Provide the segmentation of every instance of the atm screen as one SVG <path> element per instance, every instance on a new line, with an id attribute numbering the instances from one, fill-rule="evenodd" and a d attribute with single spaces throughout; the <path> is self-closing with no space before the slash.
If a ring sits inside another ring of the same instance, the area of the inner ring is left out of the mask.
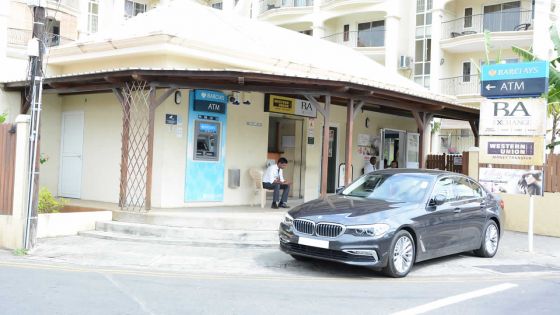
<path id="1" fill-rule="evenodd" d="M 202 133 L 211 133 L 216 134 L 217 132 L 217 128 L 218 128 L 217 124 L 201 123 L 199 125 L 199 132 Z"/>

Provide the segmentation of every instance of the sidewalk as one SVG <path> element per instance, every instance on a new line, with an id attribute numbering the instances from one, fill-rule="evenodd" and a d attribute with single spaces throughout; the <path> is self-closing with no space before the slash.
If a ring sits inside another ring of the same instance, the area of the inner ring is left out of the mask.
<path id="1" fill-rule="evenodd" d="M 37 246 L 26 256 L 15 256 L 9 251 L 0 249 L 0 261 L 44 263 L 59 263 L 100 268 L 134 269 L 193 274 L 214 274 L 235 276 L 248 275 L 270 276 L 369 277 L 381 276 L 366 269 L 325 262 L 302 262 L 296 261 L 276 248 L 232 247 L 204 247 L 177 245 L 169 245 L 107 240 L 77 236 L 44 239 L 40 239 Z M 535 236 L 533 253 L 528 252 L 527 234 L 506 231 L 497 254 L 493 259 L 485 259 L 466 254 L 455 255 L 420 263 L 415 266 L 408 278 L 433 277 L 491 276 L 508 275 L 525 276 L 552 272 L 560 275 L 560 238 Z"/>

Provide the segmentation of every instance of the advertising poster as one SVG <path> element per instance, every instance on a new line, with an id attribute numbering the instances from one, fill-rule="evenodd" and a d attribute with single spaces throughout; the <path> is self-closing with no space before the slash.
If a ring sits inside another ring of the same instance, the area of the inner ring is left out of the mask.
<path id="1" fill-rule="evenodd" d="M 479 168 L 479 182 L 491 192 L 496 193 L 521 194 L 534 195 L 543 195 L 543 176 L 542 171 L 538 170 L 503 169 L 501 168 Z"/>
<path id="2" fill-rule="evenodd" d="M 543 137 L 524 137 L 490 136 L 480 136 L 480 146 L 479 163 L 500 164 L 525 165 L 542 165 L 544 160 L 544 141 Z"/>
<path id="3" fill-rule="evenodd" d="M 487 99 L 481 103 L 480 110 L 480 120 L 479 135 L 522 135 L 529 136 L 546 135 L 546 129 L 547 101 L 543 98 L 535 98 L 521 99 L 516 98 L 512 99 Z"/>

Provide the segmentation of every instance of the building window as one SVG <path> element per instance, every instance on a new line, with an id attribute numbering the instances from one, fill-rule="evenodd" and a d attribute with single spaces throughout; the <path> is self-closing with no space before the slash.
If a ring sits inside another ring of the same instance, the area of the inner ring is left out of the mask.
<path id="1" fill-rule="evenodd" d="M 306 35 L 313 36 L 313 30 L 305 30 L 304 31 L 300 31 L 298 32 Z"/>
<path id="2" fill-rule="evenodd" d="M 46 33 L 45 44 L 49 47 L 56 46 L 60 45 L 60 22 L 53 18 L 47 18 L 46 21 Z"/>
<path id="3" fill-rule="evenodd" d="M 511 2 L 493 5 L 484 6 L 483 25 L 483 29 L 491 32 L 508 31 L 514 31 L 516 26 L 520 24 L 521 14 L 520 8 L 521 8 L 519 0 L 514 2 Z"/>
<path id="4" fill-rule="evenodd" d="M 471 80 L 471 63 L 470 61 L 468 62 L 463 62 L 463 72 L 462 70 L 463 76 L 463 82 L 470 82 Z"/>
<path id="5" fill-rule="evenodd" d="M 432 14 L 431 12 L 433 4 L 433 0 L 417 0 L 416 3 L 417 10 L 416 15 L 416 40 L 415 44 L 414 73 L 414 81 L 419 84 L 429 89 L 430 82 L 431 52 L 431 34 Z"/>
<path id="6" fill-rule="evenodd" d="M 129 0 L 125 0 L 125 16 L 126 18 L 130 18 L 142 13 L 146 12 L 147 6 L 148 5 Z"/>
<path id="7" fill-rule="evenodd" d="M 217 3 L 213 3 L 212 2 L 211 7 L 215 9 L 222 10 L 223 8 L 223 2 L 215 2 Z"/>
<path id="8" fill-rule="evenodd" d="M 344 42 L 348 42 L 349 40 L 349 24 L 345 24 L 343 27 L 343 40 Z"/>
<path id="9" fill-rule="evenodd" d="M 464 13 L 464 28 L 468 28 L 472 27 L 472 19 L 473 9 L 471 8 L 465 8 Z"/>
<path id="10" fill-rule="evenodd" d="M 357 47 L 380 47 L 384 46 L 385 25 L 385 21 L 372 21 L 374 22 L 358 23 L 358 40 Z"/>
<path id="11" fill-rule="evenodd" d="M 88 5 L 88 20 L 87 31 L 90 33 L 96 33 L 98 30 L 98 25 L 99 5 L 98 0 L 89 0 Z"/>

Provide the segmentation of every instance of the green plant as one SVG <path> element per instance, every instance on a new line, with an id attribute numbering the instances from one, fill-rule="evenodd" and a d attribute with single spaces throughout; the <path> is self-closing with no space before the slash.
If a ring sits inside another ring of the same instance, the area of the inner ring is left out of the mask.
<path id="1" fill-rule="evenodd" d="M 12 255 L 19 256 L 24 256 L 28 254 L 27 249 L 21 248 L 17 248 L 19 249 L 14 249 L 12 253 L 14 254 Z"/>
<path id="2" fill-rule="evenodd" d="M 431 133 L 435 133 L 439 131 L 441 128 L 441 121 L 432 121 L 432 126 Z"/>
<path id="3" fill-rule="evenodd" d="M 39 161 L 41 165 L 45 163 L 49 160 L 49 156 L 43 153 L 41 153 L 39 159 Z"/>
<path id="4" fill-rule="evenodd" d="M 47 188 L 43 187 L 39 192 L 38 213 L 58 213 L 64 206 L 67 203 L 65 199 L 61 198 L 55 198 Z"/>
<path id="5" fill-rule="evenodd" d="M 7 117 L 7 113 L 2 113 L 4 114 L 0 114 L 0 124 L 4 123 Z"/>

